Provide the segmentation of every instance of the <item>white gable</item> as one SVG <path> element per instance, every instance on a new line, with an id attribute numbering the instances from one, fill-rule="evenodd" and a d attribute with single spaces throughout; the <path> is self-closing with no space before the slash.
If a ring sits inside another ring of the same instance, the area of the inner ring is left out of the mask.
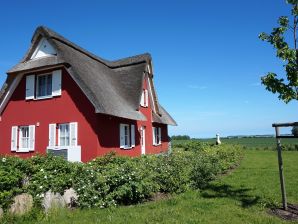
<path id="1" fill-rule="evenodd" d="M 56 55 L 57 53 L 54 47 L 44 38 L 42 38 L 36 48 L 30 59 L 40 58 L 43 57 L 47 56 Z"/>

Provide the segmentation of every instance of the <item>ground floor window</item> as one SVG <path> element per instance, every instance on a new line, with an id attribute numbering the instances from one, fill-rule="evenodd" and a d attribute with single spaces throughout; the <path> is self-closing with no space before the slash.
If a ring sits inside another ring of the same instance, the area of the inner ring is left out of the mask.
<path id="1" fill-rule="evenodd" d="M 60 147 L 68 147 L 77 146 L 78 138 L 78 123 L 76 122 L 72 122 L 68 123 L 50 124 L 49 125 L 49 147 L 57 146 Z M 56 136 L 58 136 L 58 141 L 56 141 Z"/>
<path id="2" fill-rule="evenodd" d="M 21 152 L 25 152 L 34 151 L 35 139 L 35 125 L 28 125 L 26 126 L 13 126 L 11 132 L 11 151 Z"/>
<path id="3" fill-rule="evenodd" d="M 153 127 L 153 145 L 160 145 L 161 143 L 161 128 L 159 127 Z"/>
<path id="4" fill-rule="evenodd" d="M 19 143 L 19 147 L 25 149 L 29 149 L 29 126 L 21 126 L 19 129 L 19 136 L 20 140 Z"/>
<path id="5" fill-rule="evenodd" d="M 120 148 L 122 148 L 126 149 L 131 148 L 135 146 L 135 127 L 134 125 L 124 124 L 120 124 Z"/>
<path id="6" fill-rule="evenodd" d="M 59 124 L 59 129 L 58 134 L 59 138 L 58 143 L 59 146 L 69 146 L 70 144 L 70 138 L 69 127 L 69 123 L 65 123 L 67 124 Z"/>
<path id="7" fill-rule="evenodd" d="M 73 122 L 65 123 L 67 122 L 63 123 L 55 123 L 49 124 L 49 143 L 47 147 L 47 153 L 49 153 L 55 156 L 60 156 L 66 160 L 76 162 L 81 162 L 81 156 L 82 154 L 81 147 L 78 143 L 78 122 Z"/>

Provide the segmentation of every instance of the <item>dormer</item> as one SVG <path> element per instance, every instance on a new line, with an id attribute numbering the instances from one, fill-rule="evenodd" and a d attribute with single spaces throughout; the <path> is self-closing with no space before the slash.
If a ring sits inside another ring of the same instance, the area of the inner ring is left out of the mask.
<path id="1" fill-rule="evenodd" d="M 35 59 L 45 57 L 57 55 L 57 51 L 55 49 L 49 42 L 46 38 L 43 37 L 39 42 L 32 55 L 30 59 Z"/>

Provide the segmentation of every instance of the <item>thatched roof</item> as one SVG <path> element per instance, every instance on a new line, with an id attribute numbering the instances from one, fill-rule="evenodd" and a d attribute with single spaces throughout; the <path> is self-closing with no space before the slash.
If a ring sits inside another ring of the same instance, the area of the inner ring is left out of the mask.
<path id="1" fill-rule="evenodd" d="M 21 62 L 16 65 L 7 72 L 8 76 L 7 81 L 4 85 L 0 93 L 0 101 L 1 101 L 10 84 L 12 79 L 17 73 L 23 72 L 30 72 L 38 68 L 44 68 L 51 66 L 63 65 L 94 106 L 97 113 L 101 113 L 135 120 L 146 120 L 146 118 L 139 110 L 139 106 L 142 90 L 143 80 L 147 70 L 147 66 L 151 61 L 151 57 L 148 53 L 127 58 L 115 61 L 109 61 L 101 58 L 85 50 L 53 31 L 42 26 L 37 28 L 33 36 L 30 47 Z M 41 38 L 46 38 L 49 43 L 56 49 L 57 54 L 49 57 L 30 59 Z M 160 107 L 157 114 L 153 113 L 154 122 L 175 125 L 177 124 L 166 111 Z"/>

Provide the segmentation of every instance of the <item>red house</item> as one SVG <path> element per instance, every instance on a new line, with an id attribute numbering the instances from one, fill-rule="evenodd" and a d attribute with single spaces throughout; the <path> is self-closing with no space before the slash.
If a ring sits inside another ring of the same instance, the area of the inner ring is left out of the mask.
<path id="1" fill-rule="evenodd" d="M 85 50 L 49 29 L 45 27 L 38 27 L 33 36 L 30 47 L 22 60 L 7 72 L 8 76 L 0 92 L 0 154 L 28 157 L 37 153 L 44 154 L 48 152 L 61 155 L 70 161 L 81 161 L 85 162 L 112 151 L 122 155 L 137 156 L 144 154 L 154 154 L 167 151 L 169 146 L 168 125 L 177 125 L 173 119 L 159 103 L 153 82 L 152 57 L 148 54 L 143 54 L 115 61 L 107 61 Z"/>

